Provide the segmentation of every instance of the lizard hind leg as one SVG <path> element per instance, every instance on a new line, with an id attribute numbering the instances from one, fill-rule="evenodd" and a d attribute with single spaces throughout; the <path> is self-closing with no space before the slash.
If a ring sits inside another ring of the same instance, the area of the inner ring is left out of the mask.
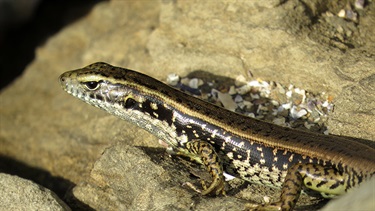
<path id="1" fill-rule="evenodd" d="M 270 210 L 271 206 L 275 210 L 292 210 L 294 207 L 299 197 L 303 187 L 321 193 L 321 195 L 330 195 L 328 196 L 338 195 L 344 193 L 346 188 L 345 183 L 347 179 L 344 175 L 334 168 L 330 167 L 326 167 L 321 165 L 308 163 L 306 164 L 298 163 L 289 168 L 283 184 L 281 196 L 280 197 L 280 201 L 263 206 L 259 206 L 256 210 Z"/>

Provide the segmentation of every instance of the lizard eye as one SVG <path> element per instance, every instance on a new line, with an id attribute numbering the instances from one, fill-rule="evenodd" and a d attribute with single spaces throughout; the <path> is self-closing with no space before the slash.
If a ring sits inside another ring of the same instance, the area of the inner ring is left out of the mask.
<path id="1" fill-rule="evenodd" d="M 88 81 L 90 82 L 85 82 L 84 84 L 87 89 L 91 90 L 95 90 L 99 88 L 100 87 L 100 83 L 96 81 Z"/>

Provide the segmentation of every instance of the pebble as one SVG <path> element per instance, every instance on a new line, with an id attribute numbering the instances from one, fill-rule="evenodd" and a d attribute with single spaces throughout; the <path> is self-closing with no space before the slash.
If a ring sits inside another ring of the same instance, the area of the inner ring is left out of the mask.
<path id="1" fill-rule="evenodd" d="M 223 104 L 224 108 L 225 108 L 231 111 L 235 111 L 236 107 L 237 109 L 237 104 L 232 98 L 232 96 L 226 93 L 218 92 L 218 97 L 219 101 Z"/>
<path id="2" fill-rule="evenodd" d="M 247 83 L 245 76 L 241 75 L 240 75 L 236 77 L 235 82 L 235 86 L 241 86 Z"/>
<path id="3" fill-rule="evenodd" d="M 180 79 L 180 78 L 177 74 L 173 73 L 171 75 L 170 73 L 167 77 L 167 84 L 168 84 L 172 86 L 176 86 Z"/>
<path id="4" fill-rule="evenodd" d="M 198 89 L 199 86 L 203 85 L 203 80 L 195 78 L 194 78 L 190 80 L 188 84 L 190 85 L 188 86 L 194 89 Z"/>
<path id="5" fill-rule="evenodd" d="M 206 82 L 199 78 L 181 78 L 175 74 L 170 74 L 167 78 L 168 84 L 177 88 L 181 88 L 188 85 L 191 88 L 183 90 L 189 92 L 194 95 L 200 93 L 199 97 L 216 105 L 220 105 L 229 110 L 241 113 L 250 117 L 272 122 L 275 124 L 291 127 L 321 131 L 328 135 L 329 131 L 325 124 L 329 114 L 334 111 L 333 97 L 324 92 L 318 93 L 312 93 L 303 89 L 290 84 L 284 85 L 278 82 L 271 81 L 257 80 L 247 81 L 243 75 L 236 77 L 233 84 L 218 84 L 213 80 Z M 199 87 L 210 87 L 206 90 L 200 90 Z M 229 88 L 222 89 L 223 85 Z"/>

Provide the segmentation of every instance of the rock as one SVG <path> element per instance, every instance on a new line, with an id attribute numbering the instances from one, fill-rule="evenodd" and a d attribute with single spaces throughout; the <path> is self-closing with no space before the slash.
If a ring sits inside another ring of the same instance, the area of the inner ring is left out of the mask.
<path id="1" fill-rule="evenodd" d="M 137 70 L 164 81 L 170 72 L 183 76 L 195 70 L 203 70 L 235 79 L 239 75 L 246 75 L 250 69 L 254 77 L 286 84 L 291 83 L 305 90 L 330 93 L 334 98 L 336 106 L 328 125 L 334 134 L 375 140 L 374 86 L 375 62 L 373 58 L 375 51 L 373 37 L 362 33 L 373 34 L 375 4 L 369 4 L 363 11 L 370 15 L 361 16 L 358 26 L 361 30 L 353 33 L 352 38 L 357 40 L 344 40 L 343 46 L 353 46 L 345 49 L 330 44 L 329 40 L 335 40 L 334 33 L 336 29 L 318 21 L 324 12 L 335 4 L 312 0 L 308 4 L 295 0 L 280 3 L 272 0 L 262 2 L 246 1 L 231 2 L 223 1 L 112 1 L 101 2 L 84 18 L 66 27 L 37 49 L 35 59 L 26 69 L 22 76 L 0 93 L 0 149 L 1 159 L 13 160 L 34 168 L 43 170 L 78 185 L 71 194 L 94 208 L 137 208 L 142 209 L 155 208 L 166 209 L 170 206 L 183 209 L 192 207 L 203 209 L 210 205 L 223 209 L 231 203 L 240 209 L 244 199 L 235 199 L 237 192 L 229 191 L 231 198 L 217 198 L 203 197 L 180 186 L 190 176 L 171 182 L 165 178 L 176 179 L 167 175 L 175 170 L 171 168 L 161 169 L 150 161 L 148 157 L 134 147 L 160 147 L 155 137 L 128 123 L 119 120 L 70 96 L 62 91 L 57 80 L 58 76 L 68 70 L 79 68 L 98 61 Z M 241 194 L 260 199 L 251 202 L 261 203 L 264 196 L 274 193 L 278 195 L 279 191 L 251 187 L 239 190 Z M 143 163 L 132 168 L 126 159 Z M 127 146 L 117 145 L 119 141 L 126 142 Z M 63 188 L 68 194 L 71 188 L 67 186 Z M 110 150 L 116 157 L 110 159 Z M 297 206 L 306 205 L 301 200 Z M 105 172 L 112 172 L 116 177 Z M 188 172 L 187 168 L 180 172 Z"/>
<path id="2" fill-rule="evenodd" d="M 55 211 L 59 210 L 63 211 L 64 210 L 68 211 L 71 210 L 56 194 L 49 190 L 37 184 L 25 179 L 19 177 L 6 174 L 0 172 L 0 202 L 0 210 L 47 210 Z"/>
<path id="3" fill-rule="evenodd" d="M 138 148 L 129 146 L 123 142 L 119 142 L 104 151 L 102 155 L 94 165 L 90 174 L 90 178 L 87 182 L 78 184 L 73 191 L 74 196 L 81 200 L 86 204 L 96 210 L 164 210 L 177 209 L 188 210 L 192 203 L 191 196 L 188 192 L 177 185 L 172 187 L 170 175 L 159 165 L 152 162 L 151 159 Z"/>
<path id="4" fill-rule="evenodd" d="M 130 146 L 123 142 L 118 142 L 113 146 L 106 149 L 95 164 L 90 174 L 90 178 L 83 183 L 78 184 L 73 191 L 74 196 L 95 210 L 198 210 L 202 209 L 215 211 L 225 204 L 225 208 L 233 208 L 230 210 L 242 210 L 241 201 L 233 197 L 205 197 L 201 200 L 201 195 L 182 183 L 187 182 L 195 182 L 189 177 L 189 172 L 168 156 L 165 156 L 165 150 L 146 149 Z M 199 190 L 202 187 L 198 186 Z"/>

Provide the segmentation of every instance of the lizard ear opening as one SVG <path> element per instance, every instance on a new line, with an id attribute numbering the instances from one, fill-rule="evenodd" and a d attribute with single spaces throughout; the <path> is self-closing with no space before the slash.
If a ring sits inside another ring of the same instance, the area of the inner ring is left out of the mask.
<path id="1" fill-rule="evenodd" d="M 124 108 L 128 109 L 130 108 L 134 108 L 137 103 L 138 102 L 134 99 L 130 97 L 127 97 L 124 102 Z"/>

